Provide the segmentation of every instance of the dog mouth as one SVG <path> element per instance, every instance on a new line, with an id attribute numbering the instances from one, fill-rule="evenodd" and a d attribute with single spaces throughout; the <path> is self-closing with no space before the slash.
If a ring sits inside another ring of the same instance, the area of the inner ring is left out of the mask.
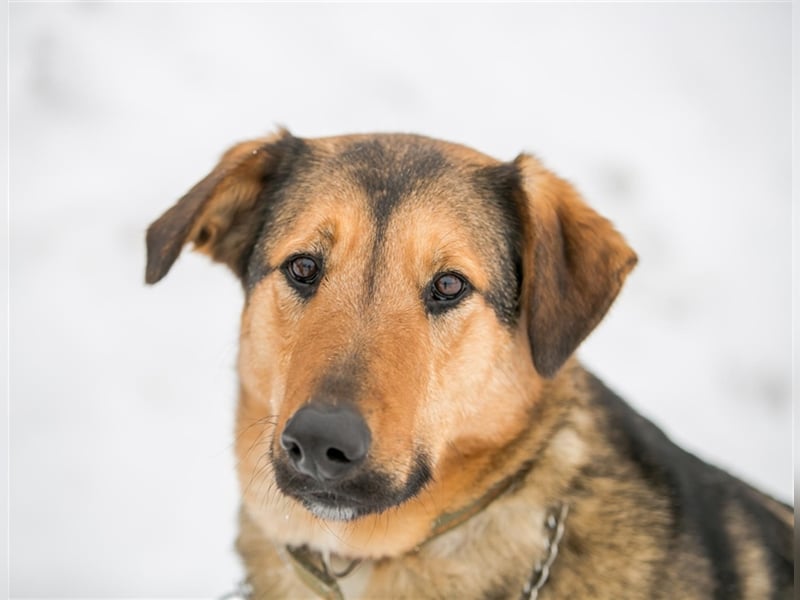
<path id="1" fill-rule="evenodd" d="M 313 401 L 303 406 L 290 417 L 270 448 L 276 484 L 280 492 L 298 501 L 312 514 L 322 519 L 332 521 L 351 521 L 368 514 L 379 513 L 399 505 L 416 496 L 431 479 L 431 469 L 427 455 L 419 449 L 413 452 L 409 469 L 384 469 L 377 458 L 371 432 L 363 416 L 352 403 Z"/>
<path id="2" fill-rule="evenodd" d="M 353 477 L 341 481 L 331 482 L 320 481 L 296 471 L 289 462 L 273 457 L 273 463 L 276 483 L 280 492 L 300 502 L 307 511 L 321 519 L 331 521 L 351 521 L 370 514 L 377 514 L 396 507 L 418 495 L 421 491 L 432 479 L 431 470 L 427 456 L 421 452 L 415 456 L 413 468 L 400 484 L 387 474 L 378 470 L 367 468 L 365 464 Z"/>

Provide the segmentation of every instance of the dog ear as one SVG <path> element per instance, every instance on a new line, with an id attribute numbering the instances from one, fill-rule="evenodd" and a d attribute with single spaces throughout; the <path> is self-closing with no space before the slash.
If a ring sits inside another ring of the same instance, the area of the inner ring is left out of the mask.
<path id="1" fill-rule="evenodd" d="M 531 156 L 521 155 L 515 161 L 520 177 L 523 210 L 530 225 L 526 236 L 527 304 L 528 327 L 534 365 L 539 373 L 546 377 L 552 377 L 603 317 L 619 292 L 627 275 L 637 262 L 637 256 L 610 222 L 586 205 L 572 185 L 550 172 Z"/>
<path id="2" fill-rule="evenodd" d="M 208 254 L 212 259 L 228 265 L 238 277 L 243 277 L 250 251 L 262 225 L 257 209 L 259 197 L 265 184 L 281 163 L 288 141 L 299 141 L 286 131 L 281 129 L 275 136 L 239 143 L 226 151 L 215 168 L 193 187 L 157 220 L 148 227 L 146 238 L 147 252 L 146 283 L 154 284 L 166 275 L 178 257 L 184 244 L 193 242 L 195 250 Z"/>

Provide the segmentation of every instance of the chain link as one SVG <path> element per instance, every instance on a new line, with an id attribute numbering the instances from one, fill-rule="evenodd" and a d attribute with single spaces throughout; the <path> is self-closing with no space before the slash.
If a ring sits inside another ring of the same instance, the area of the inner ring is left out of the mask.
<path id="1" fill-rule="evenodd" d="M 549 578 L 551 568 L 558 554 L 559 544 L 563 536 L 565 527 L 565 522 L 569 508 L 567 504 L 562 504 L 558 516 L 552 515 L 548 516 L 546 523 L 547 528 L 554 532 L 548 541 L 547 550 L 547 556 L 544 562 L 536 564 L 527 583 L 523 589 L 521 596 L 521 600 L 537 600 L 539 592 Z"/>

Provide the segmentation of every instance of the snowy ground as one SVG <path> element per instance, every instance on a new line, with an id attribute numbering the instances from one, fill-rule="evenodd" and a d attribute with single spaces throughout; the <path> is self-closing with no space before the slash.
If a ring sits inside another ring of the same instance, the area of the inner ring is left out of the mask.
<path id="1" fill-rule="evenodd" d="M 162 284 L 145 288 L 143 229 L 213 165 L 225 146 L 285 124 L 300 136 L 376 130 L 412 131 L 459 141 L 508 160 L 525 148 L 577 184 L 594 206 L 614 221 L 640 255 L 640 262 L 614 309 L 580 352 L 585 363 L 682 444 L 786 500 L 792 496 L 790 372 L 791 130 L 791 4 L 532 4 L 494 5 L 81 4 L 11 4 L 11 163 L 11 352 L 10 467 L 11 593 L 15 596 L 207 596 L 226 591 L 240 574 L 232 548 L 237 498 L 231 443 L 239 289 L 232 275 L 196 256 L 184 256 Z"/>

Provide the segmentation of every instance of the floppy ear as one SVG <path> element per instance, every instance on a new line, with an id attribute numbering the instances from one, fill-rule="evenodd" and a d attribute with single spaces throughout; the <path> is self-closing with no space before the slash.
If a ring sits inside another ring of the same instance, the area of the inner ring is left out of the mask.
<path id="1" fill-rule="evenodd" d="M 522 155 L 515 160 L 523 194 L 523 211 L 527 212 L 529 225 L 526 237 L 527 295 L 528 327 L 534 365 L 539 373 L 546 377 L 552 377 L 603 317 L 619 292 L 627 275 L 637 262 L 637 257 L 611 223 L 586 205 L 572 186 L 546 169 L 533 157 Z"/>
<path id="2" fill-rule="evenodd" d="M 273 136 L 241 143 L 230 148 L 211 172 L 193 187 L 157 220 L 149 226 L 146 237 L 147 253 L 146 282 L 153 285 L 165 276 L 179 255 L 184 243 L 193 242 L 195 250 L 208 254 L 215 260 L 226 264 L 241 278 L 244 274 L 249 256 L 262 225 L 258 203 L 262 189 L 279 167 L 289 140 L 299 141 L 286 131 L 282 130 Z"/>

